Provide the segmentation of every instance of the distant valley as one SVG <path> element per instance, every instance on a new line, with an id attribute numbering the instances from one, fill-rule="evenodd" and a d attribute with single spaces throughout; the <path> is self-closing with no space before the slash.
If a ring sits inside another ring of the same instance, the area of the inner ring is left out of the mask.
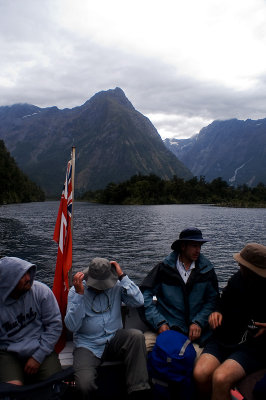
<path id="1" fill-rule="evenodd" d="M 252 187 L 261 182 L 266 184 L 266 119 L 256 120 L 247 120 L 245 121 L 234 119 L 223 121 L 215 121 L 201 130 L 199 134 L 187 139 L 165 139 L 164 142 L 167 148 L 171 150 L 182 163 L 197 177 L 204 176 L 207 181 L 211 181 L 219 176 L 229 184 L 235 186 L 245 184 Z"/>

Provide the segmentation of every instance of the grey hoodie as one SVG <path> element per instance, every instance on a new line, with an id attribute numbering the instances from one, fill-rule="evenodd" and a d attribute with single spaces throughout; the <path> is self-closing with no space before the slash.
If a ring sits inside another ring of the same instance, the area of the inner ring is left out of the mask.
<path id="1" fill-rule="evenodd" d="M 0 260 L 0 350 L 5 350 L 16 353 L 22 358 L 27 358 L 32 357 L 41 364 L 45 357 L 53 351 L 54 347 L 60 336 L 62 328 L 62 319 L 56 299 L 49 287 L 42 283 L 34 280 L 36 272 L 36 266 L 24 260 L 14 257 L 5 257 Z M 9 296 L 20 280 L 27 271 L 30 271 L 31 281 L 31 289 L 25 293 L 18 299 L 15 299 Z"/>

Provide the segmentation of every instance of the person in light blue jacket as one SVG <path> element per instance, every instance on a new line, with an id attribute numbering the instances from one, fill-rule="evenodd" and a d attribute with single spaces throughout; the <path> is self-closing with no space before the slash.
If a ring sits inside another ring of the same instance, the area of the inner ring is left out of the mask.
<path id="1" fill-rule="evenodd" d="M 97 257 L 92 260 L 86 270 L 75 274 L 73 280 L 73 287 L 69 290 L 67 311 L 65 319 L 65 325 L 73 333 L 74 353 L 74 359 L 73 364 L 76 384 L 82 398 L 86 399 L 93 392 L 97 390 L 96 380 L 97 376 L 97 367 L 104 361 L 112 361 L 119 360 L 124 362 L 125 368 L 127 390 L 131 398 L 146 399 L 150 389 L 147 370 L 145 341 L 143 333 L 136 329 L 123 329 L 121 313 L 121 302 L 133 307 L 139 307 L 143 305 L 143 296 L 139 289 L 122 270 L 119 264 L 115 261 L 110 262 L 106 259 Z"/>
<path id="2" fill-rule="evenodd" d="M 44 380 L 53 374 L 61 370 L 61 366 L 57 355 L 54 351 L 54 347 L 60 336 L 62 329 L 62 319 L 56 299 L 49 287 L 38 281 L 34 280 L 36 272 L 36 265 L 16 257 L 2 257 L 0 261 L 0 370 L 0 381 L 20 385 L 27 383 Z"/>

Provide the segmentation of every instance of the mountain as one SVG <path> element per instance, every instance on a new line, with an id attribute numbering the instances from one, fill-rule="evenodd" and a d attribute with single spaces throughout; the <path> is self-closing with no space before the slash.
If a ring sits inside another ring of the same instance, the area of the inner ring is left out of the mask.
<path id="1" fill-rule="evenodd" d="M 21 168 L 45 190 L 47 196 L 59 195 L 64 180 L 66 165 L 73 143 L 76 147 L 76 163 L 75 186 L 78 192 L 103 188 L 110 182 L 118 183 L 125 180 L 138 173 L 145 175 L 152 173 L 157 175 L 164 179 L 171 179 L 174 175 L 186 179 L 192 178 L 192 174 L 165 146 L 156 129 L 148 119 L 135 109 L 120 88 L 99 92 L 81 106 L 70 109 L 60 110 L 56 107 L 42 108 L 27 104 L 18 104 L 11 106 L 0 107 L 0 138 L 4 139 L 7 147 Z"/>
<path id="2" fill-rule="evenodd" d="M 44 193 L 36 184 L 29 180 L 27 176 L 19 169 L 14 160 L 10 155 L 5 146 L 3 140 L 0 140 L 0 185 L 1 189 L 0 194 L 0 204 L 15 203 L 37 201 L 44 201 L 45 197 Z"/>
<path id="3" fill-rule="evenodd" d="M 249 186 L 255 186 L 260 182 L 266 184 L 266 119 L 254 120 L 242 120 L 232 119 L 224 121 L 215 121 L 200 131 L 199 134 L 187 139 L 165 139 L 164 142 L 167 148 L 173 152 L 179 160 L 190 169 L 193 174 L 199 177 L 203 175 L 208 182 L 218 177 L 235 186 L 245 184 Z"/>

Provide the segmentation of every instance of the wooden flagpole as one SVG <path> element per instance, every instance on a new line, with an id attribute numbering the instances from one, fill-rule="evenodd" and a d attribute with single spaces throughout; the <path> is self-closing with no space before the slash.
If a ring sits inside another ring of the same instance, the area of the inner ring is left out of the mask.
<path id="1" fill-rule="evenodd" d="M 72 247 L 73 245 L 73 227 L 74 209 L 74 188 L 75 170 L 75 150 L 76 150 L 75 146 L 72 146 L 71 160 L 72 162 L 72 172 L 71 176 L 72 188 L 72 203 L 71 222 L 71 227 L 72 243 Z M 69 287 L 73 286 L 72 285 L 72 265 L 71 267 L 68 274 L 69 278 Z M 72 264 L 73 262 L 73 256 L 72 258 Z M 73 250 L 72 251 L 73 253 Z"/>

